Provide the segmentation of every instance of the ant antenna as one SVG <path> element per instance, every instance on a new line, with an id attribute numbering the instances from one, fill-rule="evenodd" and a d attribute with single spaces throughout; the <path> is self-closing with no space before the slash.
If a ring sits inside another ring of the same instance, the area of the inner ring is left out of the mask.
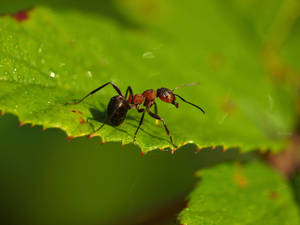
<path id="1" fill-rule="evenodd" d="M 204 115 L 205 113 L 205 111 L 200 107 L 192 103 L 187 101 L 187 100 L 184 99 L 180 96 L 176 94 L 173 94 L 178 97 L 183 101 L 199 109 L 203 112 Z"/>
<path id="2" fill-rule="evenodd" d="M 175 87 L 172 91 L 172 92 L 180 88 L 187 86 L 191 86 L 200 85 L 200 83 L 196 82 L 192 83 L 186 84 L 179 85 L 181 86 Z"/>

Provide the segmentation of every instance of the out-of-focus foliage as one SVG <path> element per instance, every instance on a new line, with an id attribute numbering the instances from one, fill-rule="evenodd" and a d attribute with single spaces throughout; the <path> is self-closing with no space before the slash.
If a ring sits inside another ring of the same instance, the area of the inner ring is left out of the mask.
<path id="1" fill-rule="evenodd" d="M 291 194 L 291 190 L 285 181 L 276 173 L 261 163 L 257 162 L 253 162 L 245 165 L 237 164 L 228 164 L 219 166 L 202 171 L 197 174 L 202 178 L 197 187 L 190 195 L 188 206 L 180 215 L 180 220 L 182 224 L 195 225 L 216 224 L 259 224 L 298 225 L 300 222 L 298 209 Z"/>
<path id="2" fill-rule="evenodd" d="M 241 147 L 242 151 L 257 148 L 270 148 L 275 150 L 280 148 L 293 128 L 294 118 L 295 90 L 283 82 L 277 83 L 271 70 L 265 69 L 266 62 L 272 62 L 272 55 L 264 54 L 265 31 L 271 27 L 281 6 L 279 0 L 272 3 L 266 0 L 258 11 L 259 19 L 251 15 L 256 6 L 246 2 L 246 5 L 233 1 L 227 3 L 219 0 L 209 0 L 188 2 L 179 0 L 107 1 L 43 1 L 7 1 L 1 2 L 0 10 L 2 14 L 15 12 L 19 9 L 29 8 L 27 21 L 18 22 L 9 15 L 0 17 L 0 40 L 1 44 L 0 57 L 0 109 L 4 113 L 9 112 L 18 116 L 22 123 L 42 124 L 45 128 L 54 127 L 62 128 L 69 136 L 82 136 L 90 133 L 105 121 L 107 101 L 116 93 L 109 86 L 77 106 L 65 106 L 64 103 L 80 98 L 95 88 L 108 81 L 114 81 L 124 92 L 128 85 L 132 86 L 134 93 L 141 93 L 144 89 L 164 87 L 173 88 L 183 83 L 200 82 L 200 86 L 182 88 L 176 92 L 194 103 L 201 105 L 207 111 L 206 116 L 191 106 L 179 101 L 181 108 L 159 103 L 159 113 L 165 120 L 177 145 L 193 142 L 199 146 L 223 145 L 227 147 Z M 158 148 L 172 147 L 162 125 L 156 126 L 153 119 L 147 116 L 143 126 L 137 137 L 137 143 L 145 152 Z M 125 144 L 132 142 L 134 133 L 141 115 L 132 110 L 125 123 L 118 127 L 106 126 L 98 133 L 104 141 L 121 141 Z"/>

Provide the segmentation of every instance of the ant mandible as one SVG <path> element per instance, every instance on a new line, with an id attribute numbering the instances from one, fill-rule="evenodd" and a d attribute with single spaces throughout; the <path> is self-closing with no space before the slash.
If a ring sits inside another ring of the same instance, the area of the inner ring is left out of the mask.
<path id="1" fill-rule="evenodd" d="M 194 83 L 181 85 L 171 90 L 167 88 L 160 88 L 156 91 L 152 89 L 147 90 L 140 94 L 133 95 L 132 87 L 128 86 L 124 97 L 121 91 L 113 82 L 108 82 L 94 90 L 89 93 L 77 102 L 67 103 L 66 104 L 74 105 L 80 103 L 88 97 L 92 95 L 106 86 L 110 84 L 119 94 L 111 98 L 108 104 L 107 109 L 107 120 L 111 122 L 112 125 L 117 126 L 123 123 L 126 117 L 128 110 L 136 108 L 138 112 L 142 114 L 139 124 L 135 132 L 134 137 L 133 143 L 135 143 L 137 134 L 141 126 L 146 112 L 152 117 L 162 122 L 166 131 L 166 132 L 170 139 L 170 141 L 175 148 L 178 148 L 173 142 L 172 136 L 171 136 L 168 128 L 163 118 L 160 117 L 157 113 L 157 105 L 155 101 L 158 96 L 164 102 L 173 104 L 177 109 L 179 105 L 176 101 L 176 96 L 183 101 L 199 109 L 205 114 L 204 110 L 200 107 L 184 99 L 180 96 L 173 93 L 176 89 L 186 86 L 198 85 L 198 83 Z M 105 123 L 103 123 L 100 127 L 89 135 L 90 136 L 99 131 L 103 127 Z M 150 109 L 154 104 L 154 114 Z M 140 108 L 143 104 L 146 108 Z M 129 94 L 127 99 L 128 92 Z"/>

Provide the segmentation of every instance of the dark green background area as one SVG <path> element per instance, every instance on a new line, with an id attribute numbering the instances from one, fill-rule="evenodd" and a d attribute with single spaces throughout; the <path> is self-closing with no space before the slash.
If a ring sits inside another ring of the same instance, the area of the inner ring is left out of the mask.
<path id="1" fill-rule="evenodd" d="M 194 173 L 197 169 L 209 166 L 225 160 L 233 159 L 238 157 L 238 153 L 234 150 L 224 153 L 219 149 L 212 151 L 211 149 L 203 150 L 197 153 L 195 146 L 189 145 L 181 148 L 172 156 L 169 151 L 154 151 L 142 157 L 138 148 L 132 145 L 127 145 L 123 149 L 119 143 L 108 143 L 101 146 L 99 138 L 88 139 L 84 138 L 77 138 L 68 143 L 63 132 L 57 129 L 51 129 L 44 131 L 39 127 L 31 128 L 27 125 L 19 128 L 16 117 L 10 115 L 0 116 L 0 135 L 1 139 L 0 164 L 0 190 L 1 208 L 6 224 L 40 225 L 67 224 L 77 225 L 82 224 L 90 225 L 99 224 L 120 224 L 118 220 L 127 221 L 133 223 L 140 220 L 146 215 L 151 217 L 153 210 L 168 207 L 176 207 L 177 201 L 181 202 L 193 188 L 196 180 Z"/>
<path id="2" fill-rule="evenodd" d="M 295 176 L 292 181 L 292 187 L 294 191 L 295 200 L 298 204 L 299 208 L 300 206 L 300 173 L 298 172 Z M 299 209 L 299 214 L 300 212 L 300 207 Z"/>

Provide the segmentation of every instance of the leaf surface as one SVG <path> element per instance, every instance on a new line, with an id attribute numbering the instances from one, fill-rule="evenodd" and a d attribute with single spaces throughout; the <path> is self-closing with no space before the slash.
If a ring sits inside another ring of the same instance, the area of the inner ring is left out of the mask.
<path id="1" fill-rule="evenodd" d="M 211 224 L 277 224 L 296 225 L 300 223 L 298 209 L 291 194 L 290 188 L 283 179 L 279 175 L 263 164 L 258 162 L 253 162 L 245 165 L 237 164 L 224 164 L 213 168 L 207 169 L 198 173 L 201 179 L 194 191 L 190 194 L 189 199 L 188 207 L 182 211 L 179 217 L 182 224 L 194 225 Z"/>
<path id="2" fill-rule="evenodd" d="M 271 76 L 264 70 L 260 56 L 261 50 L 261 37 L 247 23 L 239 23 L 239 14 L 227 14 L 228 7 L 220 1 L 194 1 L 190 2 L 176 1 L 113 1 L 109 2 L 89 0 L 72 4 L 68 1 L 36 1 L 28 12 L 28 19 L 21 22 L 8 15 L 18 6 L 30 8 L 32 2 L 18 1 L 14 4 L 5 0 L 0 9 L 5 16 L 0 17 L 0 110 L 4 113 L 12 113 L 18 116 L 21 122 L 41 125 L 45 128 L 58 127 L 65 131 L 68 136 L 76 137 L 87 135 L 99 127 L 106 118 L 106 108 L 110 98 L 117 93 L 108 86 L 78 105 L 68 106 L 63 104 L 78 99 L 106 82 L 113 81 L 124 93 L 129 84 L 135 93 L 141 93 L 145 90 L 166 87 L 172 89 L 179 85 L 194 82 L 200 82 L 200 86 L 186 87 L 175 91 L 182 97 L 204 108 L 206 114 L 178 99 L 179 108 L 163 103 L 158 99 L 158 113 L 166 122 L 176 145 L 193 142 L 199 147 L 222 145 L 226 147 L 240 147 L 244 151 L 260 148 L 281 149 L 292 131 L 295 117 L 295 90 L 286 84 L 273 82 Z M 144 152 L 159 148 L 172 147 L 162 124 L 156 125 L 154 119 L 147 115 L 137 137 L 137 143 Z M 131 143 L 141 115 L 132 109 L 128 114 L 126 121 L 119 127 L 105 126 L 97 133 L 103 141 L 120 141 L 124 144 Z"/>

